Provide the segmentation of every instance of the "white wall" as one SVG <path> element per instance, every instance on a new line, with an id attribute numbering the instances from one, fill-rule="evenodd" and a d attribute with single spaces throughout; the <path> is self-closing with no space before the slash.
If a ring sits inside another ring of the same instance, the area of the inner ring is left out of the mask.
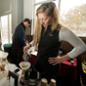
<path id="1" fill-rule="evenodd" d="M 11 12 L 11 7 L 10 0 L 0 0 L 0 16 L 4 15 L 10 12 Z"/>
<path id="2" fill-rule="evenodd" d="M 12 4 L 11 3 L 12 7 L 11 6 L 12 9 L 12 32 L 14 32 L 16 27 L 23 19 L 23 0 L 11 0 Z"/>
<path id="3" fill-rule="evenodd" d="M 34 5 L 34 0 L 24 0 L 24 16 L 22 17 L 27 18 L 28 18 L 32 20 L 33 18 Z M 33 34 L 33 28 L 34 30 L 33 25 L 33 21 L 32 23 L 31 34 Z"/>
<path id="4" fill-rule="evenodd" d="M 24 0 L 24 18 L 28 18 L 32 19 L 32 15 L 33 7 L 32 9 L 33 5 L 33 0 Z"/>
<path id="5" fill-rule="evenodd" d="M 32 18 L 32 13 L 33 7 L 32 9 L 33 5 L 33 0 L 12 0 L 12 19 L 13 27 L 12 25 L 13 29 L 13 33 L 15 31 L 15 27 L 25 18 L 33 19 Z"/>

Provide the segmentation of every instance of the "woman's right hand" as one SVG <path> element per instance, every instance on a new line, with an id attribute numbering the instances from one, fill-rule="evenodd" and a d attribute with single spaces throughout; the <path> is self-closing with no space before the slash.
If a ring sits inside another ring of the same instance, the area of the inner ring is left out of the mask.
<path id="1" fill-rule="evenodd" d="M 24 46 L 23 50 L 24 54 L 26 53 L 27 55 L 27 52 L 30 47 L 30 45 L 26 46 L 28 45 Z"/>

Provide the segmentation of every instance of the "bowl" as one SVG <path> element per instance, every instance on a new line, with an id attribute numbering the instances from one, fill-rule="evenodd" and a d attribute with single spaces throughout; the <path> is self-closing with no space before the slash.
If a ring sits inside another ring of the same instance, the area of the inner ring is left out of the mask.
<path id="1" fill-rule="evenodd" d="M 24 62 L 20 62 L 19 65 L 22 70 L 26 70 L 30 68 L 31 66 L 30 62 L 28 62 L 22 61 Z"/>

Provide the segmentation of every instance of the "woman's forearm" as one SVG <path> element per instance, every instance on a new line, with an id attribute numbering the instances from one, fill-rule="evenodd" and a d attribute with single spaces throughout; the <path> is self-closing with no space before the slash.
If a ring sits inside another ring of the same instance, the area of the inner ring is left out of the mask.
<path id="1" fill-rule="evenodd" d="M 69 52 L 66 54 L 71 58 L 73 58 L 78 56 L 84 52 L 86 51 L 86 46 L 84 42 L 78 37 L 74 35 L 71 31 L 65 28 L 61 30 L 60 31 L 60 36 L 59 34 L 60 41 L 65 41 L 69 43 L 73 46 L 73 49 Z"/>

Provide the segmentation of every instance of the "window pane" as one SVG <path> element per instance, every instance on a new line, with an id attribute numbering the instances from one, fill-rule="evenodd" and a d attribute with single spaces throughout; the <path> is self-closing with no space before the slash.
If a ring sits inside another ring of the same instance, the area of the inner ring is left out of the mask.
<path id="1" fill-rule="evenodd" d="M 7 16 L 2 16 L 1 19 L 1 23 L 2 27 L 1 30 L 1 36 L 2 42 L 3 44 L 8 43 L 8 16 L 6 15 Z"/>
<path id="2" fill-rule="evenodd" d="M 11 32 L 12 28 L 12 22 L 11 17 L 12 17 L 10 13 L 9 15 L 1 16 L 1 35 L 2 47 L 3 49 L 3 45 L 7 43 L 12 43 L 12 30 Z"/>
<path id="3" fill-rule="evenodd" d="M 60 13 L 61 11 L 61 16 L 63 13 L 63 15 L 67 13 L 68 11 L 77 7 L 78 6 L 82 6 L 80 5 L 86 4 L 86 0 L 61 0 L 61 6 L 60 4 L 61 8 L 60 6 L 61 10 Z"/>
<path id="4" fill-rule="evenodd" d="M 68 28 L 76 34 L 76 35 L 81 36 L 86 36 L 86 32 L 85 34 L 86 30 L 86 0 L 66 0 L 66 3 L 65 0 L 61 0 L 61 4 L 60 7 L 61 5 L 60 9 L 61 7 L 60 12 L 61 18 L 60 18 L 62 23 L 66 25 L 68 27 L 70 27 Z"/>

